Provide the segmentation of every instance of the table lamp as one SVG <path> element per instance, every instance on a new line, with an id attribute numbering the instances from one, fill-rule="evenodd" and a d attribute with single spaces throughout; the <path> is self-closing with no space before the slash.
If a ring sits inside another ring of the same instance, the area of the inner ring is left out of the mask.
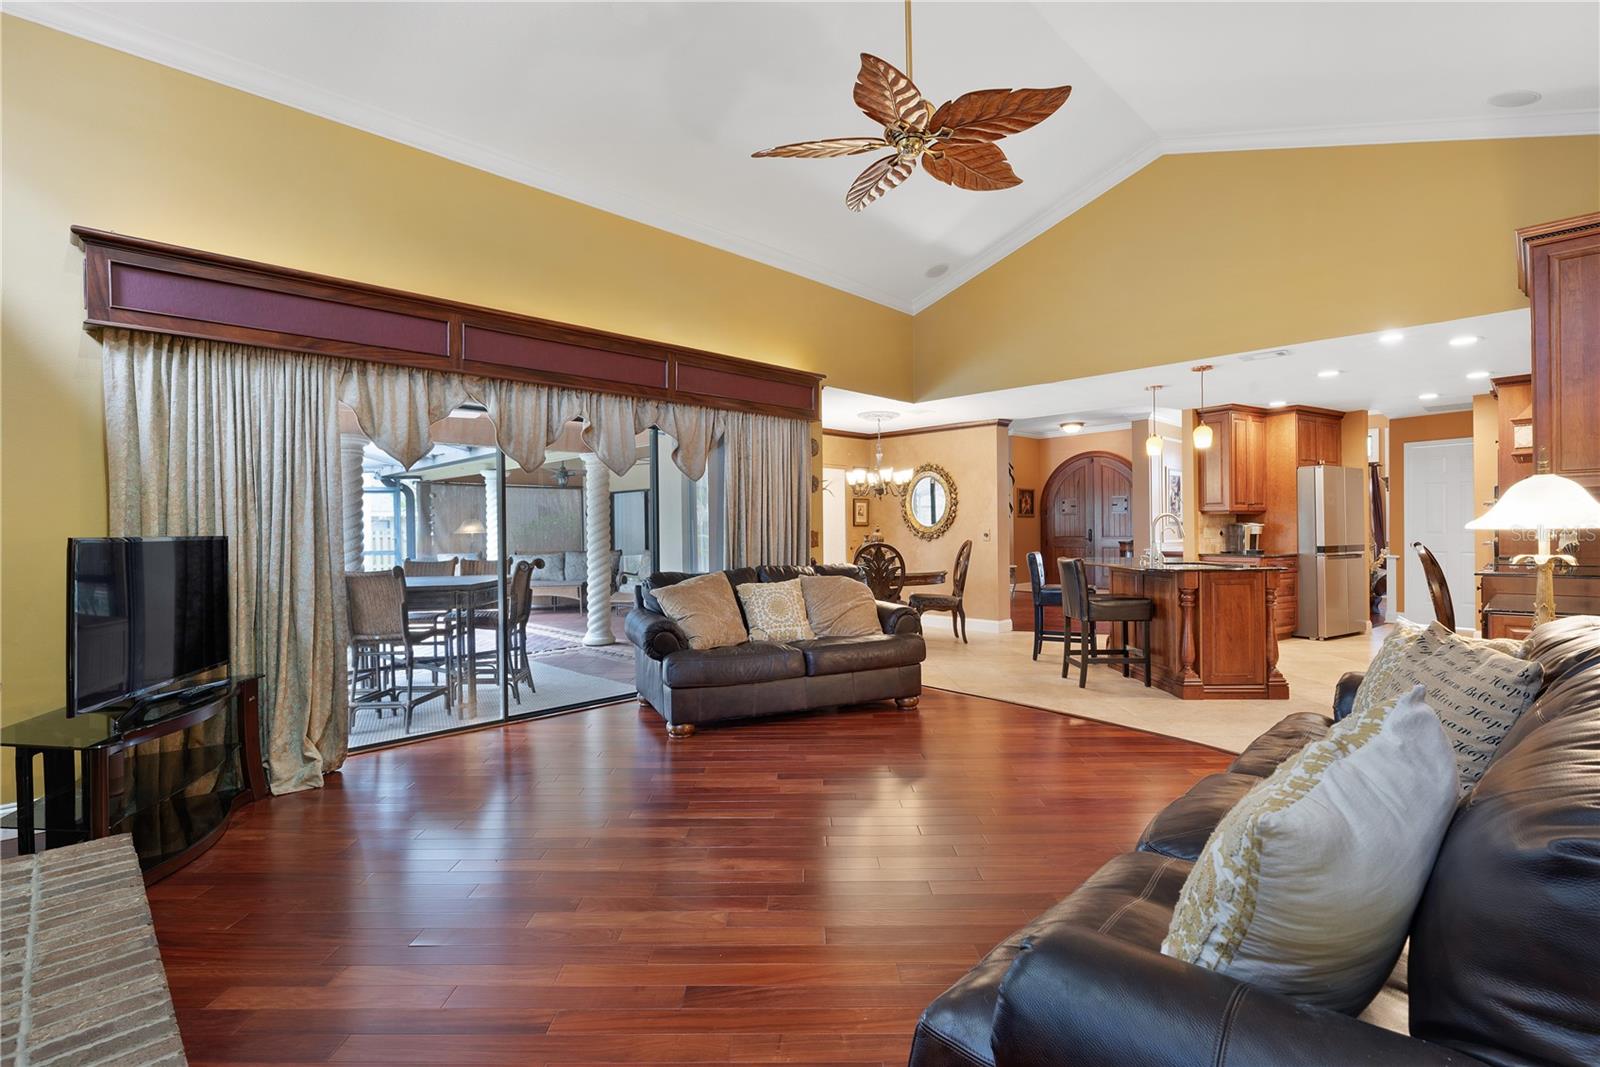
<path id="1" fill-rule="evenodd" d="M 1552 621 L 1556 616 L 1553 576 L 1556 561 L 1574 565 L 1574 557 L 1554 553 L 1553 534 L 1558 531 L 1600 528 L 1600 503 L 1583 486 L 1565 477 L 1547 473 L 1539 473 L 1514 483 L 1486 513 L 1466 524 L 1467 530 L 1534 531 L 1537 536 L 1538 551 L 1512 557 L 1512 564 L 1532 563 L 1536 568 L 1535 626 Z"/>

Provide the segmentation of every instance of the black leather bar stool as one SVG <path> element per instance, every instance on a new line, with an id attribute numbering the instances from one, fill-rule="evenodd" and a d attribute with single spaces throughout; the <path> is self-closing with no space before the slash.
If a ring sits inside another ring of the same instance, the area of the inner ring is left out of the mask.
<path id="1" fill-rule="evenodd" d="M 1088 582 L 1085 564 L 1081 558 L 1060 558 L 1058 563 L 1063 601 L 1064 623 L 1069 629 L 1074 621 L 1081 626 L 1079 687 L 1086 687 L 1087 668 L 1091 660 L 1121 660 L 1124 678 L 1129 676 L 1132 650 L 1129 640 L 1130 624 L 1142 624 L 1141 643 L 1146 687 L 1151 686 L 1150 624 L 1153 617 L 1153 602 L 1150 598 L 1125 595 L 1094 593 Z M 1099 622 L 1122 623 L 1122 649 L 1098 649 L 1096 627 Z M 1072 643 L 1069 639 L 1064 645 L 1062 677 L 1067 679 L 1072 661 Z"/>
<path id="2" fill-rule="evenodd" d="M 1033 659 L 1037 661 L 1044 641 L 1066 641 L 1066 630 L 1044 630 L 1044 609 L 1048 606 L 1062 606 L 1062 592 L 1059 584 L 1047 584 L 1042 553 L 1029 551 L 1026 556 L 1033 606 Z"/>

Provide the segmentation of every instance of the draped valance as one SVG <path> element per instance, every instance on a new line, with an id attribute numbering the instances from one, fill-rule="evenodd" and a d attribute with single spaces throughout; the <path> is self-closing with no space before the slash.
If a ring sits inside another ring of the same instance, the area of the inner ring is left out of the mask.
<path id="1" fill-rule="evenodd" d="M 654 426 L 675 440 L 671 458 L 688 479 L 699 480 L 705 473 L 710 452 L 736 414 L 715 409 L 645 398 L 351 361 L 341 375 L 339 399 L 354 411 L 360 427 L 378 447 L 408 469 L 423 458 L 432 447 L 430 427 L 467 402 L 480 404 L 495 427 L 498 446 L 525 471 L 537 469 L 568 423 L 581 418 L 583 443 L 616 475 L 624 475 L 637 463 L 637 434 Z"/>

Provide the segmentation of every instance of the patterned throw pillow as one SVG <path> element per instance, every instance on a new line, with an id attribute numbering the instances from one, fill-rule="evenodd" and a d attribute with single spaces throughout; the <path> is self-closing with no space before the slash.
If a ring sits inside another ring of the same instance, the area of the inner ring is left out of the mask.
<path id="1" fill-rule="evenodd" d="M 745 643 L 749 638 L 744 626 L 731 584 L 722 572 L 697 576 L 671 585 L 652 588 L 651 593 L 660 604 L 665 614 L 675 622 L 684 633 L 691 649 L 703 650 Z"/>
<path id="2" fill-rule="evenodd" d="M 881 634 L 883 630 L 872 591 L 862 581 L 846 576 L 802 576 L 800 580 L 808 621 L 818 637 L 854 637 Z"/>
<path id="3" fill-rule="evenodd" d="M 1457 802 L 1456 764 L 1439 720 L 1425 704 L 1420 684 L 1400 697 L 1346 717 L 1257 785 L 1219 822 L 1186 880 L 1161 949 L 1164 954 L 1321 1007 L 1356 1014 L 1377 994 L 1394 965 Z"/>
<path id="4" fill-rule="evenodd" d="M 1460 789 L 1464 793 L 1480 778 L 1503 738 L 1538 694 L 1543 680 L 1542 666 L 1506 653 L 1505 648 L 1520 648 L 1522 643 L 1462 638 L 1436 622 L 1425 628 L 1408 623 L 1392 632 L 1376 655 L 1356 693 L 1351 715 L 1391 699 L 1420 683 L 1426 686 L 1427 702 L 1441 721 L 1455 751 Z"/>
<path id="5" fill-rule="evenodd" d="M 748 622 L 750 639 L 756 641 L 785 642 L 812 639 L 816 636 L 808 621 L 800 578 L 782 582 L 740 584 L 736 589 Z"/>

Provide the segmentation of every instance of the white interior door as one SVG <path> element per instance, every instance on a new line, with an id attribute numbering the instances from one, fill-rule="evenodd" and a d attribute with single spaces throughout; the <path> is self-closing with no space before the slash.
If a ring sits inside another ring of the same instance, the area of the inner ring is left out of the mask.
<path id="1" fill-rule="evenodd" d="M 847 533 L 847 506 L 848 488 L 845 481 L 846 470 L 839 468 L 824 468 L 822 483 L 823 491 L 822 561 L 826 564 L 844 564 L 848 562 Z"/>
<path id="2" fill-rule="evenodd" d="M 1436 556 L 1446 576 L 1458 629 L 1473 630 L 1475 615 L 1475 557 L 1473 533 L 1464 527 L 1474 516 L 1473 451 L 1471 439 L 1462 439 L 1407 443 L 1404 447 L 1404 546 L 1400 546 L 1405 562 L 1402 615 L 1409 620 L 1426 623 L 1435 618 L 1426 580 L 1412 542 L 1422 542 Z"/>

